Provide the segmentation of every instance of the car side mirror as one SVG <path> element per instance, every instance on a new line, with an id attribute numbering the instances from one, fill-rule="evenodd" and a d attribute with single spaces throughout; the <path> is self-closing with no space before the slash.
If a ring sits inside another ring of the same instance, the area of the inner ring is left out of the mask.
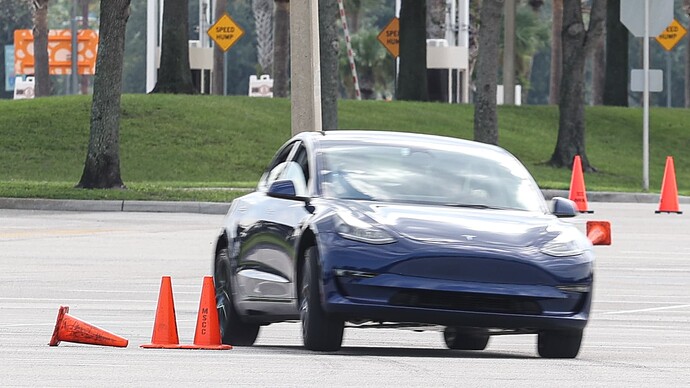
<path id="1" fill-rule="evenodd" d="M 578 214 L 577 207 L 574 201 L 561 197 L 554 197 L 551 201 L 551 211 L 556 217 L 561 218 L 565 218 L 574 217 Z"/>
<path id="2" fill-rule="evenodd" d="M 297 195 L 294 183 L 290 180 L 276 180 L 270 184 L 267 194 L 272 197 L 282 198 L 287 199 L 296 199 Z"/>
<path id="3" fill-rule="evenodd" d="M 310 198 L 297 195 L 294 183 L 292 180 L 279 180 L 272 182 L 266 194 L 270 197 L 290 200 L 303 201 L 308 212 L 313 213 L 315 209 L 310 203 Z"/>

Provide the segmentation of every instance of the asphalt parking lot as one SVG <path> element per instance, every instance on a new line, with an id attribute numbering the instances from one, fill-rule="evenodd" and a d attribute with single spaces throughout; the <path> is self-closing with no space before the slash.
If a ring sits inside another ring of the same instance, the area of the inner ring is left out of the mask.
<path id="1" fill-rule="evenodd" d="M 690 219 L 684 214 L 654 214 L 655 202 L 589 202 L 594 214 L 581 215 L 572 221 L 583 226 L 586 220 L 610 220 L 613 228 L 613 245 L 595 247 L 597 257 L 593 313 L 579 357 L 574 360 L 549 360 L 537 358 L 534 335 L 494 337 L 483 352 L 453 351 L 445 349 L 439 332 L 346 329 L 343 351 L 335 353 L 314 353 L 302 349 L 299 323 L 284 323 L 263 328 L 255 347 L 218 351 L 141 349 L 139 345 L 150 342 L 161 276 L 170 275 L 172 279 L 180 342 L 189 343 L 193 340 L 203 276 L 210 274 L 213 239 L 222 221 L 222 212 L 182 211 L 73 211 L 0 209 L 0 379 L 3 386 L 142 386 L 147 385 L 344 386 L 685 386 L 690 379 L 690 296 L 687 290 L 690 279 Z M 48 346 L 60 305 L 68 305 L 72 315 L 129 339 L 128 348 L 114 348 L 62 342 L 57 348 Z"/>

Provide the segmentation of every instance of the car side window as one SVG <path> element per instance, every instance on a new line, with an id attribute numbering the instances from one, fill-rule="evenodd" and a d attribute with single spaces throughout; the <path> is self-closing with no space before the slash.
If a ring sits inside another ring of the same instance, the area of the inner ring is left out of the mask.
<path id="1" fill-rule="evenodd" d="M 309 167 L 307 150 L 303 143 L 299 143 L 286 165 L 281 174 L 279 179 L 284 179 L 291 180 L 295 186 L 296 194 L 300 196 L 307 196 L 308 192 L 309 178 Z"/>
<path id="2" fill-rule="evenodd" d="M 289 161 L 285 163 L 285 167 L 281 173 L 280 179 L 289 180 L 293 182 L 295 189 L 295 194 L 299 196 L 306 196 L 307 192 L 307 182 L 302 169 L 299 164 L 293 161 Z"/>
<path id="3" fill-rule="evenodd" d="M 295 146 L 294 142 L 287 145 L 278 152 L 273 159 L 264 173 L 259 183 L 258 188 L 260 190 L 267 190 L 271 183 L 279 179 L 287 164 L 287 161 Z"/>
<path id="4" fill-rule="evenodd" d="M 300 144 L 296 150 L 295 155 L 292 159 L 300 168 L 304 177 L 306 183 L 308 184 L 310 178 L 309 165 L 309 160 L 307 150 L 304 144 Z"/>

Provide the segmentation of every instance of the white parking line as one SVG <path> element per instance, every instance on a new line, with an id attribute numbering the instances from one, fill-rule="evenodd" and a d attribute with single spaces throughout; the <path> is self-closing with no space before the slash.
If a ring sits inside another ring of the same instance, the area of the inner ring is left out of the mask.
<path id="1" fill-rule="evenodd" d="M 690 304 L 686 304 L 684 305 L 666 306 L 642 309 L 630 310 L 615 311 L 599 313 L 605 315 L 623 314 L 630 313 L 644 312 L 664 310 L 675 309 L 686 308 L 690 308 Z"/>

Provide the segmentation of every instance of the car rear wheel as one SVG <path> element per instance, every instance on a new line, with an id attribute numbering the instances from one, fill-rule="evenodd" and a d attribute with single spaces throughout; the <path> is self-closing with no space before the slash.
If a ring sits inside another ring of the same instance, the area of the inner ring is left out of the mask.
<path id="1" fill-rule="evenodd" d="M 573 330 L 561 330 L 543 331 L 538 334 L 538 352 L 541 357 L 548 358 L 575 358 L 579 352 L 583 331 L 580 329 L 575 329 Z"/>
<path id="2" fill-rule="evenodd" d="M 318 351 L 335 351 L 341 348 L 344 326 L 344 321 L 329 317 L 322 307 L 320 302 L 321 300 L 319 268 L 319 255 L 316 247 L 311 247 L 306 250 L 301 277 L 300 308 L 300 314 L 302 325 L 303 341 L 306 349 Z"/>
<path id="3" fill-rule="evenodd" d="M 258 324 L 252 324 L 243 322 L 234 305 L 231 286 L 230 265 L 227 248 L 222 248 L 217 252 L 214 275 L 216 298 L 222 341 L 225 344 L 236 346 L 250 346 L 254 344 L 258 335 L 260 327 Z"/>
<path id="4" fill-rule="evenodd" d="M 446 345 L 449 349 L 460 350 L 484 350 L 488 343 L 490 337 L 485 330 L 481 329 L 461 327 L 446 327 L 443 334 Z"/>

